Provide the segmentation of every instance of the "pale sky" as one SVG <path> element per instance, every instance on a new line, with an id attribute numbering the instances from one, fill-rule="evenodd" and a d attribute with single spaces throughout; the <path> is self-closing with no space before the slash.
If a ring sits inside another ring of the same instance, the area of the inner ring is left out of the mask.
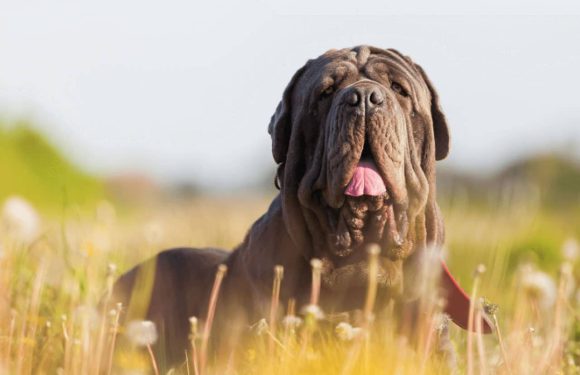
<path id="1" fill-rule="evenodd" d="M 328 49 L 365 44 L 397 48 L 423 66 L 436 85 L 451 126 L 452 146 L 446 165 L 488 171 L 525 154 L 565 147 L 580 148 L 580 7 L 572 2 L 490 1 L 474 6 L 464 1 L 431 2 L 393 5 L 381 0 L 355 6 L 352 1 L 332 1 L 288 0 L 274 3 L 263 1 L 195 2 L 102 0 L 83 6 L 78 1 L 0 2 L 0 117 L 26 116 L 37 121 L 38 126 L 80 164 L 97 173 L 108 174 L 135 168 L 167 181 L 189 181 L 225 188 L 243 185 L 262 175 L 273 165 L 266 126 L 291 75 L 309 58 L 316 57 Z"/>

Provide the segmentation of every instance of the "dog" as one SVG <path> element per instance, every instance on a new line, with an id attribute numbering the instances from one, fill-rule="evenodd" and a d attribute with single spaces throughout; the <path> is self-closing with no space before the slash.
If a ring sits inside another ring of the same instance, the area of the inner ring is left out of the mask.
<path id="1" fill-rule="evenodd" d="M 444 236 L 443 221 L 436 200 L 436 161 L 444 159 L 449 153 L 449 131 L 437 92 L 423 69 L 408 57 L 393 49 L 383 49 L 370 46 L 359 46 L 352 48 L 331 50 L 309 61 L 293 75 L 269 123 L 273 157 L 278 167 L 275 184 L 280 189 L 266 213 L 253 224 L 242 243 L 231 252 L 215 249 L 194 249 L 184 248 L 167 250 L 127 272 L 115 283 L 113 301 L 127 305 L 126 319 L 145 318 L 155 322 L 160 332 L 160 346 L 168 364 L 182 360 L 189 343 L 189 316 L 205 319 L 212 287 L 218 265 L 225 264 L 228 268 L 220 293 L 213 337 L 236 336 L 234 327 L 244 327 L 268 315 L 275 265 L 284 266 L 284 277 L 280 293 L 281 301 L 295 300 L 298 306 L 308 304 L 312 281 L 310 259 L 321 259 L 322 271 L 320 306 L 326 312 L 348 311 L 362 306 L 368 279 L 365 247 L 372 243 L 380 246 L 379 269 L 377 278 L 379 301 L 391 299 L 404 304 L 414 300 L 422 277 L 421 259 L 427 248 L 443 246 Z M 469 300 L 442 262 L 441 286 L 447 299 L 446 311 L 454 322 L 464 328 L 468 326 Z M 492 329 L 487 319 L 483 324 L 484 333 Z"/>

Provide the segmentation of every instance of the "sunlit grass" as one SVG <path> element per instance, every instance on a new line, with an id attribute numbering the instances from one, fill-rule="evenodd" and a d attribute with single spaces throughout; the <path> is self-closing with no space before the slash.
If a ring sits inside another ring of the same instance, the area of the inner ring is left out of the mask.
<path id="1" fill-rule="evenodd" d="M 99 311 L 96 304 L 107 293 L 115 276 L 162 249 L 177 246 L 212 246 L 231 248 L 240 242 L 251 224 L 267 207 L 270 199 L 233 197 L 229 199 L 199 199 L 184 203 L 145 207 L 121 213 L 111 203 L 101 202 L 90 215 L 68 207 L 63 217 L 41 217 L 41 224 L 33 239 L 21 239 L 6 222 L 2 222 L 0 244 L 0 373 L 153 373 L 156 366 L 162 366 L 163 359 L 155 357 L 147 348 L 155 337 L 146 321 L 129 328 L 118 325 L 121 306 L 108 311 Z M 580 348 L 576 344 L 579 309 L 576 287 L 576 256 L 571 238 L 579 238 L 580 222 L 531 205 L 515 204 L 475 210 L 465 203 L 450 202 L 443 207 L 447 230 L 447 254 L 449 266 L 468 290 L 499 305 L 499 309 L 489 305 L 484 306 L 497 320 L 500 331 L 486 337 L 475 333 L 469 341 L 467 334 L 451 324 L 448 328 L 458 355 L 460 372 L 536 373 L 575 372 Z M 416 343 L 397 334 L 395 316 L 388 306 L 372 315 L 373 285 L 369 286 L 367 304 L 361 307 L 361 318 L 346 324 L 321 318 L 316 308 L 319 288 L 314 284 L 310 307 L 288 305 L 288 301 L 277 301 L 277 290 L 287 270 L 277 269 L 278 280 L 272 280 L 272 304 L 270 315 L 252 326 L 252 339 L 238 348 L 234 362 L 214 363 L 204 347 L 204 341 L 211 332 L 200 316 L 192 320 L 192 341 L 187 360 L 175 370 L 183 373 L 296 374 L 448 373 L 445 357 L 436 354 L 438 334 L 446 328 L 437 300 L 427 298 L 422 333 Z M 121 352 L 112 353 L 120 338 L 137 334 L 138 340 Z M 485 265 L 486 271 L 474 279 L 474 272 L 479 264 Z M 482 304 L 473 305 L 473 315 L 481 314 Z M 279 309 L 285 316 L 283 320 L 272 322 Z M 319 271 L 314 263 L 315 280 Z"/>

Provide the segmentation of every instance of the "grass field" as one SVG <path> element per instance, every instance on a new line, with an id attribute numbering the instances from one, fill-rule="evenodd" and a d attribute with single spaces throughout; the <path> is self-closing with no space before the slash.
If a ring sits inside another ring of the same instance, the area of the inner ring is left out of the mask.
<path id="1" fill-rule="evenodd" d="M 216 246 L 231 248 L 240 242 L 249 226 L 267 208 L 269 197 L 198 198 L 183 202 L 120 210 L 104 200 L 93 210 L 66 208 L 61 215 L 41 216 L 35 236 L 21 237 L 14 222 L 4 213 L 0 242 L 0 374 L 27 374 L 154 373 L 154 359 L 148 354 L 147 343 L 156 339 L 146 324 L 137 325 L 135 334 L 117 325 L 118 311 L 97 311 L 97 303 L 115 276 L 162 249 L 175 246 Z M 452 325 L 448 327 L 458 354 L 460 373 L 499 373 L 512 374 L 579 373 L 580 293 L 576 291 L 578 246 L 574 239 L 580 237 L 580 221 L 576 211 L 552 212 L 530 203 L 503 202 L 474 209 L 466 202 L 455 199 L 442 201 L 447 231 L 446 254 L 449 266 L 467 290 L 499 306 L 495 313 L 500 329 L 492 335 L 469 334 Z M 255 340 L 238 350 L 239 362 L 234 366 L 210 362 L 206 373 L 263 374 L 323 374 L 448 373 L 443 357 L 434 354 L 434 342 L 440 325 L 437 301 L 431 301 L 423 336 L 412 344 L 397 336 L 388 310 L 360 327 L 330 325 L 316 320 L 313 314 L 278 322 L 277 332 L 265 320 L 254 325 Z M 134 347 L 112 356 L 112 349 L 119 335 L 136 334 Z M 200 358 L 191 352 L 188 362 L 175 369 L 176 373 L 199 373 Z M 485 265 L 485 272 L 473 275 L 479 264 Z M 192 342 L 199 348 L 203 339 L 198 335 Z M 481 312 L 481 304 L 474 305 L 474 315 Z"/>

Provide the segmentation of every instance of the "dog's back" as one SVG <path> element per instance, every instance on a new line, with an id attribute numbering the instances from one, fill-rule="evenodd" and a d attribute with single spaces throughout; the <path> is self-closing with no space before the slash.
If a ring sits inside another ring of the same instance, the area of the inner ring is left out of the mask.
<path id="1" fill-rule="evenodd" d="M 123 311 L 121 318 L 123 325 L 133 320 L 150 320 L 155 323 L 159 337 L 154 347 L 161 368 L 178 362 L 184 358 L 183 350 L 188 347 L 189 318 L 195 316 L 202 319 L 206 316 L 211 289 L 217 266 L 225 261 L 228 255 L 226 251 L 215 249 L 176 248 L 164 251 L 135 267 L 121 276 L 115 284 L 110 304 L 122 303 Z M 118 347 L 127 345 L 122 336 Z"/>

